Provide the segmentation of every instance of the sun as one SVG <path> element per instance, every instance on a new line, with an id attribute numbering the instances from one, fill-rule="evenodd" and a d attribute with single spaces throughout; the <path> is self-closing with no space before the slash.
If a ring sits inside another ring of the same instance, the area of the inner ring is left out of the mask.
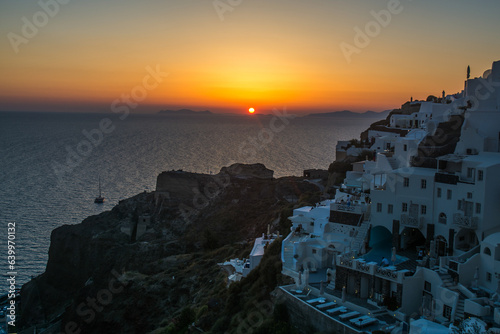
<path id="1" fill-rule="evenodd" d="M 255 110 L 254 108 L 249 108 L 249 110 L 248 110 L 250 114 L 252 114 L 256 111 Z"/>

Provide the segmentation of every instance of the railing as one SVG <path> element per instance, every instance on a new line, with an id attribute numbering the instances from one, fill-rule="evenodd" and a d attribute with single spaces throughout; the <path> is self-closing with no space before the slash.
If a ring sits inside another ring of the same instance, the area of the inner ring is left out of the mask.
<path id="1" fill-rule="evenodd" d="M 338 203 L 333 204 L 331 207 L 332 210 L 352 213 L 361 214 L 366 213 L 370 206 L 364 203 L 356 203 L 356 201 L 351 201 L 350 205 Z"/>
<path id="2" fill-rule="evenodd" d="M 418 217 L 413 217 L 409 216 L 406 214 L 402 214 L 401 217 L 401 225 L 406 226 L 418 228 L 420 228 L 422 220 L 419 221 Z"/>
<path id="3" fill-rule="evenodd" d="M 399 275 L 397 271 L 386 268 L 380 267 L 378 267 L 375 271 L 376 275 L 383 278 L 389 278 L 387 279 L 398 281 L 398 277 Z"/>
<path id="4" fill-rule="evenodd" d="M 453 222 L 454 224 L 464 228 L 477 229 L 478 225 L 479 218 L 478 217 L 474 217 L 464 216 L 465 215 L 459 213 L 455 213 L 453 216 Z"/>
<path id="5" fill-rule="evenodd" d="M 365 261 L 358 259 L 353 259 L 343 255 L 337 263 L 337 267 L 338 266 L 365 273 L 373 275 L 399 283 L 402 283 L 406 272 L 408 272 L 407 270 L 399 271 L 394 267 L 382 267 L 374 263 L 366 263 Z"/>
<path id="6" fill-rule="evenodd" d="M 343 211 L 352 212 L 356 209 L 354 205 L 350 205 L 338 204 L 336 206 L 336 210 L 339 211 Z"/>
<path id="7" fill-rule="evenodd" d="M 366 273 L 370 272 L 370 265 L 366 264 L 368 263 L 361 262 L 357 262 L 356 265 L 356 269 L 359 271 L 368 272 Z"/>

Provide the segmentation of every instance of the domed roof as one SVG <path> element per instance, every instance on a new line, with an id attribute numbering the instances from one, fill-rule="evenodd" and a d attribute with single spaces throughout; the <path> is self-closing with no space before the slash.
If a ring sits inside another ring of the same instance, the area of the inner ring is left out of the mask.
<path id="1" fill-rule="evenodd" d="M 498 244 L 500 244 L 500 232 L 498 232 L 491 235 L 490 235 L 484 239 L 482 243 L 491 245 L 495 246 Z"/>

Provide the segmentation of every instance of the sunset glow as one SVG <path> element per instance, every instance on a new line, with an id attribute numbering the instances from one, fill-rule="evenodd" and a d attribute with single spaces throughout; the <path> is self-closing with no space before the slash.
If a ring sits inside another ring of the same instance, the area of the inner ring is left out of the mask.
<path id="1" fill-rule="evenodd" d="M 255 110 L 254 108 L 249 108 L 249 113 L 252 114 L 256 111 Z"/>
<path id="2" fill-rule="evenodd" d="M 496 17 L 500 5 L 492 0 L 482 2 L 480 7 L 470 3 L 420 1 L 416 2 L 402 1 L 397 13 L 392 15 L 388 24 L 380 25 L 372 13 L 387 10 L 387 1 L 374 1 L 358 3 L 318 0 L 314 5 L 296 1 L 247 1 L 222 14 L 217 12 L 210 2 L 200 0 L 141 3 L 113 0 L 103 2 L 93 1 L 61 3 L 56 14 L 30 34 L 23 17 L 31 22 L 34 14 L 44 10 L 35 2 L 1 2 L 0 7 L 1 32 L 2 61 L 0 65 L 0 106 L 1 110 L 108 111 L 114 100 L 137 91 L 148 74 L 147 67 L 158 68 L 169 75 L 153 88 L 150 82 L 145 95 L 136 100 L 135 112 L 154 112 L 166 108 L 208 109 L 214 112 L 234 112 L 256 100 L 260 101 L 259 111 L 264 112 L 284 106 L 299 113 L 344 110 L 362 111 L 371 110 L 379 111 L 397 107 L 411 98 L 424 99 L 431 94 L 438 95 L 444 90 L 450 94 L 462 90 L 467 66 L 471 65 L 471 76 L 480 76 L 491 64 L 492 58 L 500 58 L 500 46 L 496 32 L 500 30 L 500 22 Z M 368 23 L 375 24 L 377 34 L 364 32 Z M 436 30 L 444 38 L 435 38 Z"/>

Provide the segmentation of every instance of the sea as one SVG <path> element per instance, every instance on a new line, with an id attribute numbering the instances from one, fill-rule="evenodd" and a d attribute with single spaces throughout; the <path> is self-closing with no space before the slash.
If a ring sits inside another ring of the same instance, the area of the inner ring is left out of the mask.
<path id="1" fill-rule="evenodd" d="M 302 175 L 304 169 L 317 168 L 326 170 L 335 157 L 336 141 L 355 138 L 378 118 L 348 117 L 286 117 L 282 110 L 280 116 L 252 116 L 214 115 L 181 116 L 134 114 L 129 115 L 84 113 L 0 112 L 0 262 L 3 278 L 0 284 L 0 295 L 7 293 L 9 272 L 15 272 L 17 288 L 44 271 L 47 263 L 51 231 L 65 224 L 77 224 L 87 217 L 111 209 L 121 200 L 145 191 L 154 191 L 157 175 L 163 171 L 174 170 L 216 174 L 222 167 L 237 163 L 262 163 L 274 172 L 275 177 Z M 14 240 L 15 264 L 13 268 L 8 267 L 8 239 Z M 94 200 L 99 193 L 99 181 L 106 203 L 95 205 Z"/>

